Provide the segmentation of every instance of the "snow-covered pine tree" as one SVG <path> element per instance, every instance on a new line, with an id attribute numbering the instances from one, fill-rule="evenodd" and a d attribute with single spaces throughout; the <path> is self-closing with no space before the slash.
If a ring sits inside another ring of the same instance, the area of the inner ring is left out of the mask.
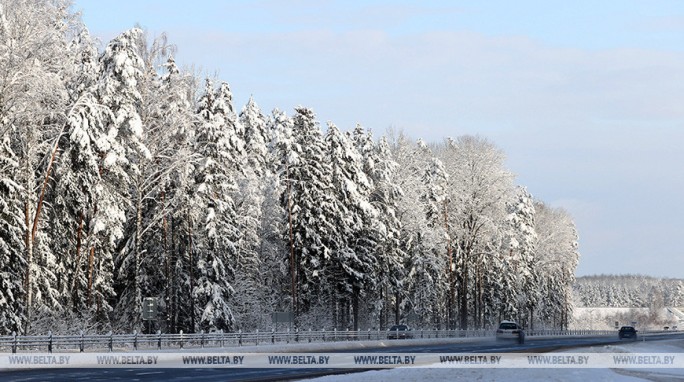
<path id="1" fill-rule="evenodd" d="M 10 147 L 8 136 L 0 140 L 0 269 L 3 269 L 0 273 L 0 334 L 7 335 L 22 332 L 25 319 L 24 290 L 22 283 L 25 271 L 24 248 L 24 239 L 21 234 L 25 229 L 23 221 L 23 213 L 20 202 L 21 188 L 12 178 L 18 169 L 19 165 Z M 0 125 L 0 129 L 5 126 Z"/>
<path id="2" fill-rule="evenodd" d="M 403 191 L 396 182 L 397 164 L 392 157 L 386 137 L 382 137 L 376 145 L 373 141 L 372 134 L 364 129 L 358 124 L 353 133 L 353 140 L 363 159 L 364 170 L 372 185 L 372 191 L 370 197 L 370 202 L 375 208 L 378 214 L 376 221 L 378 227 L 379 241 L 376 251 L 378 260 L 376 281 L 377 287 L 371 297 L 375 303 L 374 309 L 377 316 L 379 327 L 384 328 L 388 327 L 389 321 L 389 315 L 394 309 L 393 302 L 399 294 L 403 293 L 403 280 L 405 276 L 404 264 L 406 260 L 406 254 L 401 247 L 401 223 L 397 216 L 399 198 L 403 196 Z"/>
<path id="3" fill-rule="evenodd" d="M 199 156 L 199 167 L 196 175 L 197 195 L 201 209 L 196 236 L 196 269 L 197 275 L 193 277 L 192 296 L 196 302 L 195 313 L 198 319 L 195 330 L 205 330 L 215 329 L 230 330 L 235 323 L 230 305 L 233 293 L 234 271 L 237 260 L 240 235 L 236 207 L 234 201 L 234 194 L 237 190 L 236 175 L 241 169 L 242 152 L 244 145 L 241 126 L 233 110 L 231 94 L 227 84 L 222 84 L 218 90 L 214 91 L 211 81 L 207 80 L 204 92 L 199 101 L 198 114 L 200 118 L 196 131 L 196 151 Z"/>
<path id="4" fill-rule="evenodd" d="M 197 164 L 197 158 L 193 146 L 196 121 L 197 117 L 194 106 L 194 94 L 196 86 L 196 79 L 193 75 L 181 72 L 176 65 L 173 57 L 169 57 L 164 66 L 166 72 L 161 79 L 162 83 L 160 90 L 161 107 L 160 124 L 165 127 L 164 137 L 168 140 L 164 155 L 157 159 L 161 162 L 160 168 L 165 169 L 161 177 L 159 204 L 163 205 L 158 230 L 160 237 L 164 276 L 160 287 L 162 300 L 160 307 L 164 314 L 166 330 L 174 333 L 195 331 L 191 321 L 191 295 L 190 283 L 191 267 L 190 260 L 193 226 L 198 219 L 199 209 L 199 200 L 194 195 L 194 175 Z"/>
<path id="5" fill-rule="evenodd" d="M 568 328 L 573 306 L 572 299 L 572 290 L 575 279 L 575 270 L 579 261 L 578 240 L 576 228 L 570 216 L 565 210 L 551 208 L 538 201 L 535 205 L 535 230 L 538 239 L 535 251 L 535 257 L 540 276 L 540 288 L 544 293 L 545 297 L 540 304 L 545 307 L 539 311 L 544 313 L 548 312 L 546 316 L 540 316 L 553 327 Z M 590 306 L 601 305 L 598 301 L 589 301 Z"/>
<path id="6" fill-rule="evenodd" d="M 512 276 L 515 280 L 515 286 L 512 290 L 514 294 L 512 298 L 517 301 L 518 322 L 527 328 L 534 329 L 534 314 L 539 300 L 538 269 L 534 256 L 537 239 L 535 228 L 535 211 L 532 197 L 524 187 L 517 187 L 516 191 L 508 205 L 508 215 L 505 220 L 505 226 L 507 247 L 509 251 L 507 260 L 513 263 Z"/>
<path id="7" fill-rule="evenodd" d="M 24 302 L 26 317 L 24 331 L 29 331 L 33 312 L 48 316 L 61 310 L 56 276 L 59 266 L 50 242 L 51 237 L 45 231 L 50 204 L 46 197 L 58 151 L 58 143 L 74 100 L 68 94 L 65 84 L 73 76 L 69 64 L 72 60 L 67 44 L 70 33 L 83 29 L 78 16 L 69 12 L 69 2 L 65 0 L 44 1 L 20 0 L 0 2 L 0 91 L 3 100 L 0 105 L 1 139 L 8 139 L 19 164 L 18 170 L 12 177 L 14 182 L 22 186 L 21 207 L 24 212 L 24 234 Z"/>
<path id="8" fill-rule="evenodd" d="M 141 267 L 143 257 L 141 201 L 143 197 L 135 193 L 135 185 L 141 175 L 141 165 L 152 157 L 144 143 L 145 133 L 139 107 L 143 101 L 140 88 L 146 74 L 145 63 L 141 55 L 144 45 L 144 34 L 141 29 L 135 28 L 123 33 L 110 41 L 100 59 L 102 70 L 96 91 L 99 102 L 107 106 L 113 114 L 113 121 L 109 124 L 107 134 L 110 141 L 104 155 L 102 176 L 108 190 L 98 198 L 96 208 L 98 217 L 113 225 L 108 228 L 121 235 L 126 231 L 126 242 L 115 258 L 117 288 L 119 297 L 116 309 L 120 325 L 127 330 L 142 330 L 142 310 L 144 274 Z"/>
<path id="9" fill-rule="evenodd" d="M 294 312 L 297 288 L 295 255 L 294 248 L 294 234 L 292 220 L 292 197 L 291 189 L 292 183 L 289 173 L 290 166 L 298 163 L 301 152 L 300 147 L 294 142 L 293 121 L 282 110 L 274 109 L 269 119 L 268 131 L 271 138 L 267 162 L 273 173 L 272 187 L 266 188 L 267 194 L 264 207 L 264 236 L 262 242 L 266 259 L 263 266 L 265 278 L 272 291 L 270 297 L 271 305 L 275 311 L 283 312 L 287 311 Z"/>
<path id="10" fill-rule="evenodd" d="M 298 324 L 303 324 L 298 315 L 308 313 L 313 306 L 321 302 L 320 309 L 328 309 L 330 305 L 323 298 L 331 295 L 330 286 L 320 282 L 327 279 L 334 244 L 339 241 L 335 217 L 339 216 L 330 189 L 331 168 L 326 156 L 325 142 L 314 113 L 311 109 L 300 107 L 295 109 L 296 113 L 293 119 L 293 141 L 288 152 L 282 152 L 287 156 L 283 162 L 285 171 L 280 171 L 281 183 L 284 187 L 281 196 L 281 204 L 288 215 L 288 225 L 284 235 L 290 242 L 292 253 L 290 261 L 294 266 L 295 296 L 294 300 L 295 320 Z M 313 312 L 313 316 L 323 314 L 320 312 Z"/>
<path id="11" fill-rule="evenodd" d="M 101 176 L 103 170 L 101 158 L 105 155 L 108 143 L 107 126 L 112 120 L 109 109 L 99 104 L 92 94 L 86 92 L 79 99 L 69 116 L 67 139 L 62 145 L 64 150 L 55 172 L 56 183 L 52 199 L 54 214 L 51 227 L 56 253 L 60 255 L 62 270 L 60 274 L 62 296 L 66 305 L 74 312 L 85 320 L 95 314 L 103 325 L 108 323 L 109 303 L 113 296 L 113 255 L 116 243 L 122 233 L 116 224 L 109 225 L 109 220 L 117 217 L 98 215 L 98 201 L 104 199 L 114 200 L 118 195 L 106 195 L 111 190 L 104 182 Z"/>
<path id="12" fill-rule="evenodd" d="M 115 201 L 119 199 L 119 193 L 110 194 L 113 190 L 101 176 L 104 170 L 103 160 L 111 146 L 116 144 L 108 134 L 109 127 L 115 118 L 108 107 L 100 104 L 97 98 L 97 81 L 100 71 L 95 45 L 84 28 L 75 37 L 69 46 L 72 56 L 70 63 L 73 73 L 67 82 L 67 91 L 75 104 L 68 113 L 68 121 L 60 146 L 63 150 L 61 160 L 57 162 L 55 172 L 55 185 L 50 194 L 52 209 L 50 233 L 53 238 L 52 244 L 59 261 L 58 285 L 64 305 L 69 307 L 73 312 L 71 316 L 86 322 L 95 317 L 101 329 L 107 329 L 113 296 L 113 256 L 117 241 L 122 237 L 121 220 L 124 214 L 98 214 L 98 201 Z"/>
<path id="13" fill-rule="evenodd" d="M 245 149 L 243 162 L 245 166 L 238 182 L 240 191 L 236 195 L 238 222 L 241 231 L 235 271 L 235 282 L 233 286 L 235 290 L 234 311 L 236 318 L 242 329 L 252 329 L 257 328 L 268 322 L 269 317 L 268 313 L 272 311 L 270 306 L 267 302 L 270 291 L 263 282 L 261 269 L 264 255 L 261 241 L 264 234 L 263 229 L 265 193 L 267 187 L 273 183 L 273 171 L 266 166 L 268 158 L 268 141 L 266 117 L 262 113 L 254 100 L 251 96 L 249 101 L 242 109 L 240 116 L 240 123 L 244 130 Z"/>
<path id="14" fill-rule="evenodd" d="M 359 301 L 370 290 L 375 289 L 378 259 L 376 250 L 381 239 L 377 223 L 377 211 L 370 202 L 371 184 L 363 170 L 362 158 L 347 135 L 341 133 L 334 124 L 329 123 L 325 140 L 327 148 L 327 155 L 331 168 L 330 188 L 336 206 L 333 211 L 337 214 L 333 218 L 337 226 L 335 240 L 331 244 L 334 251 L 329 275 L 336 288 L 332 304 L 336 327 L 344 327 L 351 320 L 352 327 L 357 331 L 359 324 Z M 350 311 L 351 316 L 343 314 Z"/>
<path id="15" fill-rule="evenodd" d="M 253 172 L 256 176 L 260 177 L 265 176 L 270 169 L 267 167 L 268 147 L 268 143 L 271 139 L 267 127 L 267 120 L 252 97 L 250 97 L 247 103 L 242 109 L 240 113 L 240 124 L 243 128 L 244 132 L 244 153 L 246 157 L 246 165 L 245 169 Z"/>
<path id="16" fill-rule="evenodd" d="M 446 267 L 443 272 L 446 283 L 446 320 L 448 328 L 454 329 L 456 320 L 456 282 L 455 278 L 456 262 L 451 226 L 456 208 L 453 207 L 451 190 L 456 188 L 449 183 L 450 177 L 446 170 L 442 161 L 434 157 L 425 170 L 423 177 L 424 186 L 424 193 L 421 197 L 429 225 L 438 235 L 444 237 L 439 247 L 443 252 L 444 260 Z"/>

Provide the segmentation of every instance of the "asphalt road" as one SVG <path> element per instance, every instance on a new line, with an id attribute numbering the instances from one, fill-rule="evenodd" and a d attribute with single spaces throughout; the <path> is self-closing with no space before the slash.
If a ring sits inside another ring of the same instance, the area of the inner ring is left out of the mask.
<path id="1" fill-rule="evenodd" d="M 40 381 L 181 381 L 203 382 L 207 381 L 277 381 L 303 379 L 329 374 L 355 372 L 349 369 L 297 369 L 293 368 L 281 369 L 268 368 L 264 369 L 219 368 L 215 369 L 203 368 L 152 369 L 130 368 L 112 368 L 110 369 L 66 369 L 32 370 L 0 371 L 0 380 L 29 382 Z M 405 341 L 407 345 L 398 347 L 357 350 L 332 350 L 331 353 L 355 352 L 374 353 L 489 353 L 524 352 L 549 352 L 557 350 L 620 343 L 616 337 L 549 338 L 539 339 L 528 337 L 524 345 L 511 341 L 498 342 L 493 339 L 471 342 L 434 345 L 412 345 L 410 340 Z M 649 341 L 684 339 L 684 334 L 650 335 L 645 339 Z"/>

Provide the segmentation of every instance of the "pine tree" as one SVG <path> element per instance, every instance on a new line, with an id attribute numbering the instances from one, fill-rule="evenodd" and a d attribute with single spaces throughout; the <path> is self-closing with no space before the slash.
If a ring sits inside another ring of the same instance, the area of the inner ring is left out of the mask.
<path id="1" fill-rule="evenodd" d="M 297 269 L 295 247 L 293 197 L 292 189 L 293 181 L 290 175 L 290 168 L 298 164 L 302 149 L 295 142 L 292 119 L 279 109 L 273 109 L 268 130 L 271 137 L 268 160 L 274 174 L 273 185 L 270 194 L 266 199 L 265 210 L 270 212 L 265 214 L 264 231 L 267 235 L 262 242 L 272 264 L 264 264 L 268 278 L 274 291 L 270 297 L 275 301 L 273 308 L 282 311 L 296 312 L 297 282 Z"/>
<path id="2" fill-rule="evenodd" d="M 540 277 L 540 289 L 544 291 L 546 298 L 541 302 L 546 306 L 542 311 L 550 312 L 547 319 L 551 320 L 554 327 L 567 328 L 572 311 L 572 289 L 575 279 L 575 270 L 579 260 L 579 253 L 577 247 L 577 234 L 574 223 L 568 213 L 561 209 L 553 209 L 537 201 L 535 205 L 535 229 L 538 239 L 535 251 L 536 264 L 539 269 Z M 599 302 L 590 297 L 589 305 L 593 306 L 607 304 L 607 301 Z"/>
<path id="3" fill-rule="evenodd" d="M 456 259 L 452 237 L 453 231 L 451 227 L 455 210 L 452 203 L 452 194 L 448 191 L 456 188 L 449 183 L 450 177 L 446 170 L 442 161 L 434 157 L 425 170 L 423 177 L 423 181 L 425 185 L 424 192 L 421 198 L 425 207 L 426 216 L 431 228 L 440 235 L 444 237 L 444 242 L 439 245 L 444 250 L 443 256 L 446 267 L 443 272 L 446 283 L 446 321 L 449 328 L 455 328 L 456 288 L 455 281 Z"/>
<path id="4" fill-rule="evenodd" d="M 334 307 L 351 303 L 351 311 L 353 315 L 353 327 L 357 331 L 359 318 L 359 301 L 368 291 L 375 288 L 377 267 L 376 252 L 380 239 L 376 223 L 377 211 L 370 202 L 371 184 L 363 170 L 362 159 L 348 137 L 340 132 L 334 124 L 330 123 L 325 139 L 332 173 L 330 185 L 336 206 L 332 211 L 337 215 L 333 218 L 337 226 L 336 242 L 332 243 L 334 261 L 331 263 L 333 281 L 337 287 Z M 343 322 L 338 319 L 337 323 Z"/>
<path id="5" fill-rule="evenodd" d="M 537 243 L 537 235 L 535 229 L 535 212 L 532 197 L 525 188 L 518 187 L 513 199 L 508 204 L 508 215 L 505 222 L 506 238 L 508 252 L 508 259 L 512 264 L 512 271 L 511 275 L 515 280 L 515 287 L 510 289 L 513 293 L 511 300 L 517 301 L 516 310 L 519 314 L 518 320 L 523 326 L 534 329 L 534 313 L 539 299 L 538 290 L 538 271 L 535 261 L 534 254 Z"/>
<path id="6" fill-rule="evenodd" d="M 335 211 L 334 199 L 329 193 L 331 170 L 330 165 L 325 157 L 326 149 L 322 134 L 312 110 L 300 107 L 293 118 L 293 139 L 284 162 L 285 171 L 280 171 L 281 183 L 285 186 L 281 196 L 281 205 L 288 214 L 288 226 L 284 235 L 290 242 L 292 253 L 290 261 L 293 266 L 295 289 L 294 307 L 295 313 L 295 320 L 299 322 L 299 313 L 307 313 L 314 304 L 318 302 L 328 306 L 326 301 L 320 301 L 326 296 L 330 296 L 330 289 L 322 281 L 328 279 L 329 263 L 333 255 L 332 251 L 338 235 L 333 216 L 340 216 Z"/>
<path id="7" fill-rule="evenodd" d="M 174 59 L 170 56 L 164 66 L 166 73 L 161 77 L 160 98 L 161 105 L 160 124 L 166 128 L 162 135 L 169 141 L 159 159 L 161 169 L 165 169 L 160 179 L 160 193 L 157 198 L 163 207 L 157 231 L 160 241 L 163 266 L 163 279 L 158 287 L 163 298 L 160 308 L 165 314 L 166 330 L 177 334 L 181 329 L 187 332 L 195 331 L 191 321 L 194 316 L 190 302 L 187 296 L 191 296 L 190 282 L 191 268 L 192 235 L 194 222 L 198 221 L 198 199 L 194 196 L 195 182 L 194 175 L 198 159 L 194 152 L 194 135 L 197 116 L 194 107 L 194 93 L 196 81 L 194 76 L 181 72 L 176 65 Z"/>
<path id="8" fill-rule="evenodd" d="M 18 333 L 22 332 L 25 320 L 24 297 L 25 290 L 22 284 L 26 265 L 23 257 L 24 251 L 24 241 L 21 234 L 25 229 L 22 217 L 23 213 L 18 199 L 21 194 L 21 186 L 12 180 L 12 175 L 16 173 L 19 166 L 9 144 L 9 139 L 0 140 L 0 269 L 3 269 L 0 273 L 0 333 L 8 335 L 13 332 Z"/>
<path id="9" fill-rule="evenodd" d="M 119 35 L 108 44 L 100 59 L 102 70 L 96 92 L 99 101 L 110 109 L 114 117 L 108 126 L 108 136 L 110 140 L 105 147 L 106 153 L 103 160 L 103 177 L 108 188 L 98 199 L 96 203 L 97 214 L 107 220 L 115 237 L 123 237 L 125 231 L 126 241 L 115 259 L 117 286 L 119 298 L 116 309 L 119 314 L 118 321 L 128 330 L 140 330 L 142 326 L 142 313 L 143 287 L 145 275 L 142 270 L 143 253 L 142 242 L 142 195 L 136 193 L 142 170 L 141 165 L 152 156 L 144 143 L 144 128 L 139 108 L 143 99 L 138 85 L 143 83 L 146 70 L 144 61 L 140 54 L 144 37 L 143 30 L 134 28 Z"/>
<path id="10" fill-rule="evenodd" d="M 258 106 L 251 96 L 246 104 L 243 108 L 240 114 L 240 124 L 244 129 L 244 149 L 246 157 L 246 168 L 253 172 L 257 176 L 264 176 L 269 169 L 267 166 L 268 148 L 267 144 L 271 139 L 268 134 L 266 117 L 262 113 Z"/>
<path id="11" fill-rule="evenodd" d="M 263 282 L 262 269 L 264 257 L 262 242 L 264 234 L 263 222 L 265 217 L 263 212 L 266 188 L 273 183 L 273 172 L 271 168 L 267 167 L 268 155 L 267 143 L 268 139 L 266 118 L 261 111 L 252 97 L 242 109 L 240 116 L 240 123 L 244 130 L 245 149 L 243 162 L 245 165 L 239 180 L 239 192 L 236 196 L 238 224 L 241 229 L 241 234 L 236 265 L 234 311 L 236 318 L 243 328 L 258 328 L 260 324 L 266 321 L 265 316 L 272 308 L 267 304 L 269 291 Z"/>
<path id="12" fill-rule="evenodd" d="M 406 262 L 406 254 L 401 247 L 401 223 L 397 215 L 399 199 L 403 196 L 403 191 L 397 183 L 397 164 L 392 157 L 387 139 L 383 136 L 376 146 L 373 141 L 372 134 L 366 131 L 358 124 L 353 133 L 353 140 L 362 157 L 364 172 L 371 182 L 372 188 L 369 200 L 378 213 L 375 223 L 378 227 L 378 244 L 376 248 L 376 255 L 378 259 L 376 280 L 378 285 L 374 290 L 378 292 L 373 295 L 376 310 L 379 315 L 379 328 L 387 328 L 393 299 L 400 300 L 405 293 L 403 286 L 405 275 L 404 263 Z"/>
<path id="13" fill-rule="evenodd" d="M 197 303 L 195 311 L 199 319 L 196 330 L 224 329 L 229 330 L 233 325 L 233 315 L 229 303 L 234 291 L 232 285 L 238 255 L 240 234 L 235 203 L 233 199 L 237 186 L 235 175 L 241 167 L 242 152 L 244 145 L 242 138 L 242 129 L 233 110 L 230 91 L 225 83 L 214 93 L 210 80 L 207 80 L 204 94 L 200 99 L 198 112 L 200 119 L 197 131 L 196 151 L 201 156 L 196 178 L 197 194 L 202 208 L 197 235 L 197 276 L 192 289 L 192 294 Z"/>

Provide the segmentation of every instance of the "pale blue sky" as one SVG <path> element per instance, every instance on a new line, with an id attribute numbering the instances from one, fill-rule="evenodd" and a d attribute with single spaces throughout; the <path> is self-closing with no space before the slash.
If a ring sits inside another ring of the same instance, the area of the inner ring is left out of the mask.
<path id="1" fill-rule="evenodd" d="M 684 141 L 684 0 L 466 1 L 215 1 L 75 0 L 74 10 L 81 10 L 87 27 L 104 42 L 138 23 L 152 36 L 165 32 L 178 49 L 176 56 L 178 63 L 229 82 L 234 93 L 236 105 L 240 109 L 251 94 L 266 113 L 276 106 L 289 112 L 297 105 L 313 107 L 321 121 L 331 120 L 344 130 L 360 123 L 380 135 L 390 126 L 429 141 L 466 134 L 487 136 L 507 153 L 509 167 L 533 195 L 553 206 L 566 208 L 574 216 L 580 235 L 581 262 L 577 274 L 634 273 L 684 278 L 684 202 L 684 150 L 680 147 Z"/>

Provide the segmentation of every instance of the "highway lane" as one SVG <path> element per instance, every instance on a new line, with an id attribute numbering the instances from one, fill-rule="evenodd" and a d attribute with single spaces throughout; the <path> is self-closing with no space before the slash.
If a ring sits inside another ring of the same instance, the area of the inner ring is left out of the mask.
<path id="1" fill-rule="evenodd" d="M 350 369 L 305 369 L 287 368 L 279 369 L 269 368 L 261 369 L 219 368 L 215 369 L 205 368 L 150 369 L 132 368 L 112 368 L 108 369 L 61 369 L 4 371 L 0 372 L 0 381 L 22 381 L 26 382 L 41 381 L 189 381 L 197 382 L 224 381 L 277 381 L 309 378 L 326 374 L 355 372 Z M 528 337 L 525 344 L 518 344 L 512 341 L 497 342 L 493 339 L 483 339 L 478 341 L 444 344 L 416 345 L 409 340 L 397 340 L 406 345 L 358 350 L 331 350 L 325 352 L 334 353 L 379 353 L 388 354 L 411 353 L 495 353 L 518 352 L 545 352 L 591 346 L 602 346 L 622 342 L 616 337 L 572 337 L 540 338 Z M 684 340 L 684 333 L 643 336 L 640 340 L 652 341 L 678 339 Z"/>

